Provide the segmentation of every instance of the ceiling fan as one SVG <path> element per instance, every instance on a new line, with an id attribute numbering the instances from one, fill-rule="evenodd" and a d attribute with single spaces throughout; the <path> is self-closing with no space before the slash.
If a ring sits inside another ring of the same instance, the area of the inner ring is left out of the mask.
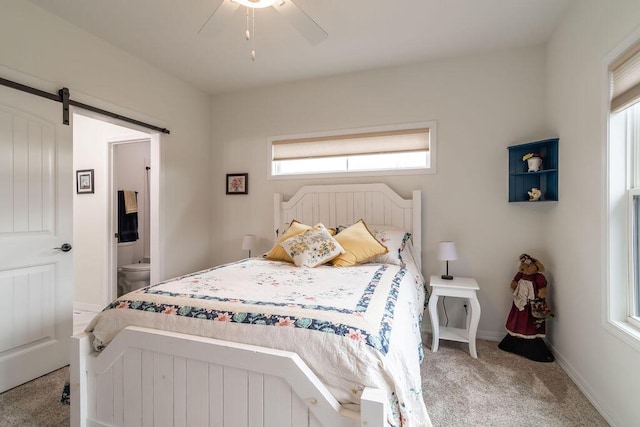
<path id="1" fill-rule="evenodd" d="M 272 7 L 277 11 L 293 25 L 312 45 L 316 45 L 325 40 L 329 36 L 319 25 L 291 0 L 218 0 L 218 5 L 211 15 L 198 32 L 201 35 L 213 35 L 218 33 L 236 12 L 240 6 L 246 6 L 247 10 Z M 247 27 L 247 39 L 250 32 Z"/>

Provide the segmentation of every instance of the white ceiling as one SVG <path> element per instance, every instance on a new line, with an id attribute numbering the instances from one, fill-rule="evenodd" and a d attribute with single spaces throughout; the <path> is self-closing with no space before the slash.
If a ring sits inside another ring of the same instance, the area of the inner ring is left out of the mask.
<path id="1" fill-rule="evenodd" d="M 251 43 L 245 40 L 246 16 L 242 6 L 214 38 L 201 36 L 198 32 L 221 0 L 30 0 L 31 2 L 126 51 L 212 94 L 282 82 L 425 61 L 429 60 L 539 44 L 548 40 L 571 0 L 294 0 L 296 4 L 318 23 L 330 36 L 314 47 L 280 14 L 271 8 L 257 10 L 254 36 L 257 56 L 255 62 L 250 59 Z"/>

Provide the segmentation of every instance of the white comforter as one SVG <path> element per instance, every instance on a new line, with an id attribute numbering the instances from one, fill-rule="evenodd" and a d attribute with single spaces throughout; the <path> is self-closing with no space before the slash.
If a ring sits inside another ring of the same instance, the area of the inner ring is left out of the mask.
<path id="1" fill-rule="evenodd" d="M 86 330 L 94 334 L 94 345 L 98 351 L 109 343 L 122 328 L 131 325 L 142 326 L 251 344 L 297 352 L 344 407 L 358 405 L 363 388 L 369 386 L 385 390 L 389 397 L 389 424 L 395 426 L 431 426 L 423 400 L 419 365 L 423 356 L 420 327 L 425 298 L 424 284 L 415 266 L 410 263 L 406 268 L 384 264 L 368 264 L 342 268 L 323 266 L 314 269 L 298 268 L 291 264 L 259 259 L 249 259 L 185 276 L 127 294 L 116 300 L 94 319 Z"/>

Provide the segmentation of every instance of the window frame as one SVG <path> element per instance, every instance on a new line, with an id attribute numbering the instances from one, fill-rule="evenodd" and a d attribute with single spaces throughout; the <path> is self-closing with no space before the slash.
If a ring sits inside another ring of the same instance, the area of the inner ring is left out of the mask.
<path id="1" fill-rule="evenodd" d="M 603 234 L 605 241 L 603 248 L 603 297 L 602 324 L 605 329 L 638 351 L 640 351 L 640 318 L 633 316 L 634 291 L 632 250 L 633 240 L 633 207 L 632 198 L 636 190 L 632 189 L 631 162 L 631 153 L 627 138 L 626 119 L 625 115 L 624 132 L 618 113 L 611 113 L 611 65 L 621 57 L 623 53 L 640 40 L 640 31 L 637 31 L 622 42 L 604 58 L 602 65 L 602 114 L 603 144 L 605 199 L 603 222 Z"/>
<path id="2" fill-rule="evenodd" d="M 436 165 L 437 163 L 437 125 L 436 121 L 419 122 L 347 129 L 297 134 L 277 135 L 267 137 L 266 145 L 267 157 L 267 180 L 294 180 L 324 178 L 338 178 L 384 176 L 418 175 L 431 174 L 437 173 Z M 341 136 L 360 133 L 368 133 L 420 129 L 423 128 L 429 128 L 429 167 L 425 168 L 418 168 L 387 170 L 353 171 L 325 172 L 318 172 L 297 174 L 277 175 L 273 175 L 273 166 L 272 145 L 274 141 L 290 139 L 297 139 L 323 137 Z"/>
<path id="3" fill-rule="evenodd" d="M 627 232 L 628 240 L 628 278 L 627 319 L 631 324 L 640 329 L 640 319 L 638 309 L 638 282 L 640 279 L 640 244 L 640 221 L 638 220 L 640 216 L 640 200 L 637 201 L 637 211 L 635 198 L 636 197 L 640 198 L 640 187 L 636 187 L 627 189 L 628 219 L 628 228 Z M 640 168 L 640 164 L 637 164 L 635 168 L 630 168 L 631 173 L 637 173 Z M 640 140 L 637 145 L 640 147 Z"/>

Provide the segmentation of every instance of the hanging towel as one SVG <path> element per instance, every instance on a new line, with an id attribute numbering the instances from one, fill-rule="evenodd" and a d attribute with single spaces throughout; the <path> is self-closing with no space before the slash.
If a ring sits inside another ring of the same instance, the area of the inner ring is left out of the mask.
<path id="1" fill-rule="evenodd" d="M 139 239 L 138 228 L 138 216 L 137 212 L 127 214 L 125 206 L 125 192 L 119 189 L 118 194 L 118 242 L 133 242 Z M 134 191 L 134 202 L 136 199 L 137 195 Z"/>
<path id="2" fill-rule="evenodd" d="M 125 214 L 137 213 L 138 209 L 137 208 L 137 194 L 135 191 L 125 190 L 124 189 Z"/>

